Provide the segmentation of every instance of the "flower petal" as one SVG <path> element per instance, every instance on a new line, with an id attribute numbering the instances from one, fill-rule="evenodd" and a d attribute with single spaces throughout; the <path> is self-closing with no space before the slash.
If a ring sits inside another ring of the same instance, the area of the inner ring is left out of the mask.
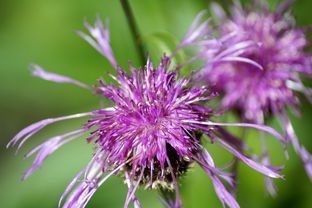
<path id="1" fill-rule="evenodd" d="M 222 145 L 220 146 L 223 147 L 232 154 L 234 155 L 246 164 L 252 168 L 263 174 L 273 178 L 283 178 L 283 176 L 276 173 L 276 171 L 282 169 L 279 167 L 269 167 L 262 164 L 256 162 L 244 155 L 230 145 L 226 142 L 219 138 L 218 139 L 218 143 L 219 141 Z"/>
<path id="2" fill-rule="evenodd" d="M 299 144 L 299 142 L 292 125 L 285 111 L 279 116 L 280 118 L 280 120 L 281 124 L 285 130 L 285 132 L 289 141 L 293 146 L 296 152 L 301 158 L 301 160 L 302 160 L 307 174 L 311 181 L 312 181 L 312 156 L 303 146 Z"/>
<path id="3" fill-rule="evenodd" d="M 23 178 L 21 179 L 23 180 L 27 179 L 32 172 L 42 165 L 45 159 L 60 147 L 66 143 L 80 136 L 86 132 L 86 130 L 84 129 L 77 129 L 79 130 L 72 131 L 49 139 L 36 147 L 29 152 L 23 157 L 28 157 L 38 151 L 37 155 L 32 164 L 32 167 L 25 173 Z"/>
<path id="4" fill-rule="evenodd" d="M 99 18 L 98 17 L 93 28 L 86 20 L 85 22 L 85 26 L 88 30 L 91 35 L 92 36 L 87 35 L 84 33 L 79 31 L 78 34 L 80 36 L 84 39 L 91 45 L 109 61 L 114 68 L 118 67 L 117 66 L 117 62 L 114 56 L 113 52 L 109 43 L 110 42 L 109 33 L 109 29 L 105 28 L 103 24 Z"/>
<path id="5" fill-rule="evenodd" d="M 30 66 L 33 75 L 41 78 L 47 80 L 55 82 L 66 83 L 71 83 L 87 89 L 93 90 L 93 88 L 89 86 L 71 78 L 61 75 L 56 74 L 54 73 L 48 72 L 44 70 L 39 66 L 35 64 L 33 64 Z"/>
<path id="6" fill-rule="evenodd" d="M 92 112 L 88 112 L 86 113 L 82 113 L 66 116 L 55 118 L 51 118 L 40 121 L 33 124 L 27 127 L 22 130 L 15 136 L 13 138 L 7 145 L 6 147 L 8 148 L 11 146 L 13 146 L 23 138 L 24 138 L 19 144 L 16 153 L 20 149 L 23 144 L 27 141 L 29 137 L 33 135 L 43 128 L 48 125 L 59 121 L 77 118 L 93 115 L 93 113 Z"/>

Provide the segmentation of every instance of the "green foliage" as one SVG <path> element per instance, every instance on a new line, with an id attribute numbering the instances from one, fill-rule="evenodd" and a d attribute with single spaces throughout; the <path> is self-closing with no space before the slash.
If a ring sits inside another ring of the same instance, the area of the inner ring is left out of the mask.
<path id="1" fill-rule="evenodd" d="M 45 129 L 29 141 L 18 156 L 14 156 L 14 149 L 5 150 L 4 145 L 21 129 L 27 125 L 42 119 L 92 110 L 99 107 L 98 97 L 87 91 L 68 84 L 58 84 L 32 77 L 27 69 L 29 64 L 34 62 L 49 71 L 69 76 L 90 85 L 95 84 L 98 77 L 109 80 L 105 72 L 114 72 L 106 60 L 74 33 L 74 30 L 84 30 L 82 23 L 85 16 L 92 21 L 97 13 L 103 18 L 110 18 L 111 42 L 115 55 L 122 67 L 127 68 L 127 61 L 131 60 L 138 67 L 139 60 L 133 40 L 119 1 L 107 0 L 98 1 L 94 0 L 85 1 L 81 0 L 20 0 L 16 1 L 2 0 L 0 4 L 0 90 L 1 136 L 0 202 L 3 208 L 28 208 L 38 207 L 43 208 L 56 207 L 60 196 L 69 182 L 87 163 L 93 154 L 92 144 L 87 144 L 84 137 L 66 145 L 54 154 L 26 181 L 22 183 L 18 180 L 30 166 L 33 158 L 22 160 L 22 154 L 41 141 L 57 134 L 80 127 L 84 120 L 63 122 Z M 164 52 L 168 55 L 172 53 L 190 24 L 198 12 L 208 8 L 208 1 L 204 0 L 191 1 L 187 0 L 131 0 L 143 43 L 147 46 L 153 60 L 157 63 Z M 257 207 L 285 207 L 306 208 L 312 205 L 312 187 L 296 154 L 290 149 L 291 160 L 287 161 L 281 156 L 282 152 L 279 144 L 269 138 L 273 148 L 268 151 L 275 158 L 274 165 L 286 164 L 286 179 L 277 182 L 280 191 L 277 199 L 265 198 L 263 177 L 245 165 L 240 165 L 238 192 L 238 198 L 242 208 Z M 208 176 L 197 166 L 182 179 L 182 198 L 186 208 L 221 207 Z M 122 207 L 126 194 L 126 188 L 120 177 L 112 177 L 93 197 L 88 207 Z M 302 118 L 292 118 L 294 126 L 301 141 L 312 151 L 311 132 L 312 115 L 311 106 L 303 97 L 302 109 Z M 311 15 L 312 1 L 300 0 L 293 6 L 298 25 L 311 25 Z M 157 198 L 157 193 L 152 191 L 139 190 L 138 195 L 145 207 L 152 208 L 161 206 Z M 211 145 L 207 142 L 206 146 L 212 152 L 217 164 L 224 165 L 224 155 L 230 156 L 216 145 Z M 260 142 L 257 133 L 251 132 L 248 137 L 248 142 L 252 148 L 258 150 Z M 180 51 L 174 60 L 175 63 L 184 63 L 188 58 L 187 52 Z M 239 135 L 241 128 L 232 128 L 233 132 Z"/>

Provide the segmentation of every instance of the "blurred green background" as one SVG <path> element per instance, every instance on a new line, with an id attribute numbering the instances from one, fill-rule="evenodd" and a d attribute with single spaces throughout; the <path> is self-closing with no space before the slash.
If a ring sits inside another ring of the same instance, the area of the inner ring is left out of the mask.
<path id="1" fill-rule="evenodd" d="M 0 208 L 56 207 L 60 196 L 75 174 L 85 166 L 92 156 L 92 144 L 86 144 L 84 137 L 67 144 L 47 159 L 43 166 L 24 182 L 20 182 L 21 174 L 30 167 L 33 158 L 23 160 L 22 155 L 36 144 L 54 135 L 76 129 L 83 123 L 84 119 L 63 122 L 49 126 L 29 140 L 18 155 L 14 156 L 14 149 L 5 149 L 5 145 L 19 130 L 32 123 L 46 118 L 90 111 L 99 107 L 99 97 L 93 95 L 87 90 L 68 84 L 58 84 L 32 77 L 27 69 L 30 63 L 37 63 L 48 71 L 65 75 L 91 85 L 96 83 L 96 79 L 102 77 L 109 81 L 104 72 L 113 72 L 112 68 L 105 59 L 83 40 L 75 34 L 75 30 L 84 30 L 82 23 L 85 17 L 92 23 L 98 13 L 102 19 L 110 18 L 111 44 L 119 64 L 126 69 L 129 59 L 136 67 L 141 63 L 119 0 L 0 0 L 0 75 L 1 83 L 0 92 L 1 130 L 2 138 L 0 142 Z M 283 158 L 280 144 L 269 138 L 270 150 L 274 165 L 285 165 L 286 180 L 277 180 L 278 195 L 275 199 L 265 194 L 262 175 L 244 165 L 240 165 L 238 191 L 238 199 L 242 208 L 281 207 L 286 208 L 312 208 L 312 183 L 308 180 L 298 156 L 289 147 L 291 159 L 287 161 Z M 148 48 L 152 53 L 154 61 L 158 59 L 161 51 L 170 49 L 168 42 L 174 43 L 181 38 L 199 11 L 209 8 L 209 0 L 129 0 L 144 42 L 149 41 Z M 186 208 L 221 207 L 208 176 L 196 165 L 181 181 L 182 200 Z M 114 176 L 98 190 L 87 207 L 122 207 L 127 190 L 120 177 Z M 312 114 L 311 104 L 301 95 L 302 105 L 300 109 L 302 113 L 301 118 L 291 117 L 300 141 L 312 152 L 311 132 Z M 312 0 L 300 0 L 295 3 L 293 10 L 299 26 L 311 25 Z M 161 207 L 156 191 L 139 190 L 137 194 L 144 207 L 153 208 Z M 211 144 L 208 148 L 212 153 L 218 164 L 223 165 L 232 156 Z M 260 144 L 258 132 L 250 132 L 248 143 L 257 150 Z M 234 129 L 238 135 L 242 129 Z M 272 125 L 277 126 L 273 120 Z"/>

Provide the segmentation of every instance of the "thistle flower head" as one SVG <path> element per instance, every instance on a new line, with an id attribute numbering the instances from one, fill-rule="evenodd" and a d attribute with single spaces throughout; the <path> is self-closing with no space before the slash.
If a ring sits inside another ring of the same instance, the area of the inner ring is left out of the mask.
<path id="1" fill-rule="evenodd" d="M 195 79 L 206 81 L 213 87 L 223 95 L 221 102 L 221 108 L 229 110 L 235 110 L 243 120 L 255 123 L 262 124 L 271 116 L 276 116 L 278 117 L 287 138 L 301 158 L 305 166 L 308 175 L 312 181 L 312 157 L 304 147 L 300 145 L 294 131 L 286 112 L 287 107 L 294 109 L 298 106 L 299 100 L 296 94 L 298 90 L 302 92 L 312 101 L 312 90 L 304 87 L 300 77 L 301 75 L 308 76 L 312 76 L 311 54 L 305 50 L 310 43 L 305 36 L 305 29 L 295 28 L 294 19 L 288 10 L 293 0 L 287 0 L 283 1 L 271 12 L 268 8 L 266 1 L 254 1 L 250 8 L 242 6 L 239 1 L 234 1 L 234 5 L 230 10 L 231 14 L 227 16 L 225 11 L 216 2 L 211 6 L 215 16 L 219 23 L 216 27 L 216 31 L 220 37 L 220 47 L 213 48 L 202 45 L 202 50 L 198 55 L 205 61 L 205 66 L 196 74 Z M 263 164 L 271 164 L 265 147 L 263 153 L 264 157 Z M 274 192 L 272 184 L 268 183 L 269 192 L 274 196 Z"/>
<path id="2" fill-rule="evenodd" d="M 224 93 L 222 101 L 222 106 L 227 109 L 235 108 L 240 112 L 242 117 L 247 120 L 259 123 L 263 123 L 263 116 L 271 113 L 276 114 L 285 111 L 286 106 L 294 107 L 299 103 L 293 86 L 296 86 L 307 92 L 303 86 L 298 74 L 312 75 L 311 60 L 311 55 L 305 52 L 305 49 L 308 45 L 308 41 L 305 37 L 304 30 L 295 28 L 293 22 L 289 13 L 283 13 L 289 1 L 286 1 L 276 8 L 274 12 L 269 12 L 264 0 L 261 8 L 254 7 L 251 9 L 244 9 L 236 0 L 236 5 L 231 9 L 232 15 L 228 18 L 220 7 L 215 3 L 213 7 L 217 17 L 221 18 L 221 22 L 217 27 L 222 47 L 218 50 L 213 50 L 207 49 L 205 55 L 206 55 L 207 65 L 199 74 L 199 78 L 205 80 L 214 85 L 220 91 Z"/>
<path id="3" fill-rule="evenodd" d="M 42 164 L 45 159 L 56 150 L 66 143 L 91 130 L 91 135 L 87 140 L 96 144 L 96 151 L 90 161 L 74 178 L 61 197 L 59 207 L 70 208 L 85 207 L 97 189 L 111 176 L 118 173 L 122 174 L 128 187 L 128 191 L 124 206 L 126 208 L 132 200 L 135 208 L 141 207 L 140 203 L 135 194 L 138 187 L 143 184 L 146 188 L 161 188 L 175 191 L 175 199 L 169 197 L 163 202 L 166 207 L 175 208 L 181 208 L 182 204 L 179 194 L 178 178 L 186 172 L 192 162 L 198 163 L 209 176 L 222 203 L 234 208 L 240 207 L 234 197 L 227 189 L 221 180 L 222 179 L 232 187 L 235 182 L 232 178 L 230 173 L 226 173 L 215 165 L 213 158 L 201 143 L 199 134 L 205 134 L 211 139 L 211 143 L 217 143 L 223 148 L 255 170 L 271 178 L 283 178 L 278 172 L 281 168 L 261 164 L 240 152 L 244 147 L 243 142 L 226 132 L 221 126 L 238 126 L 257 129 L 271 134 L 284 143 L 284 139 L 276 131 L 269 127 L 261 125 L 241 123 L 219 123 L 213 122 L 209 119 L 216 114 L 213 110 L 202 105 L 199 101 L 208 101 L 216 95 L 205 87 L 189 85 L 189 79 L 183 78 L 178 78 L 176 68 L 170 66 L 171 58 L 164 56 L 159 66 L 155 68 L 149 60 L 141 72 L 130 65 L 131 76 L 118 66 L 109 43 L 108 30 L 98 20 L 94 27 L 86 24 L 91 36 L 81 32 L 79 34 L 107 58 L 117 72 L 117 76 L 110 75 L 119 85 L 106 85 L 103 80 L 99 80 L 99 84 L 91 87 L 71 78 L 44 71 L 41 67 L 33 64 L 33 74 L 44 79 L 57 82 L 71 83 L 95 92 L 100 95 L 110 99 L 113 103 L 112 107 L 63 117 L 46 119 L 26 127 L 12 139 L 8 146 L 14 145 L 19 142 L 18 149 L 32 136 L 46 126 L 55 122 L 87 116 L 92 116 L 82 128 L 49 139 L 31 150 L 25 157 L 37 154 L 32 166 L 24 175 L 24 180 Z M 200 30 L 195 30 L 196 35 L 189 33 L 192 38 L 188 38 L 189 41 L 197 40 Z"/>
<path id="4" fill-rule="evenodd" d="M 202 121 L 207 120 L 212 110 L 195 104 L 198 101 L 208 99 L 207 95 L 208 91 L 202 86 L 187 88 L 188 80 L 184 78 L 177 80 L 177 75 L 176 71 L 169 71 L 170 58 L 164 57 L 158 67 L 154 68 L 152 63 L 148 62 L 142 72 L 131 67 L 132 74 L 129 77 L 123 70 L 118 67 L 118 76 L 110 75 L 118 82 L 119 86 L 107 85 L 100 79 L 100 85 L 95 86 L 97 93 L 107 97 L 114 102 L 114 107 L 110 110 L 100 110 L 93 112 L 97 117 L 89 120 L 86 128 L 97 128 L 88 140 L 90 141 L 94 139 L 96 144 L 104 151 L 109 153 L 108 161 L 107 165 L 119 165 L 129 158 L 134 158 L 128 166 L 131 170 L 131 174 L 144 171 L 144 180 L 149 180 L 150 186 L 155 187 L 156 179 L 162 179 L 169 175 L 171 179 L 168 161 L 170 153 L 174 155 L 174 159 L 184 164 L 185 158 L 191 158 L 197 147 L 199 141 L 191 135 L 193 130 L 198 129 L 196 125 L 186 122 L 187 120 Z M 178 162 L 174 167 L 179 168 Z M 172 165 L 176 162 L 171 160 Z"/>

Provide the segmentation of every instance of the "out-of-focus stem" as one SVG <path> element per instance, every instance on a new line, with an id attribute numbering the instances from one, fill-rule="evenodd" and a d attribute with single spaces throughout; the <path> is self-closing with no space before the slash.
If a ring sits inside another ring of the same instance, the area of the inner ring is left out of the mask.
<path id="1" fill-rule="evenodd" d="M 232 171 L 231 171 L 233 174 L 233 179 L 236 183 L 238 175 L 238 169 L 240 160 L 236 157 L 235 156 L 234 161 L 232 168 Z M 242 131 L 241 139 L 242 141 L 246 140 L 246 130 L 247 132 L 246 128 L 243 128 Z M 235 182 L 231 191 L 231 193 L 235 196 L 236 196 L 237 190 L 237 185 Z M 238 149 L 242 152 L 243 152 L 243 149 Z"/>
<path id="2" fill-rule="evenodd" d="M 146 58 L 144 46 L 143 47 L 141 40 L 140 42 L 140 37 L 136 22 L 128 0 L 120 0 L 121 4 L 125 14 L 128 24 L 130 28 L 131 32 L 133 38 L 138 52 L 141 64 L 144 66 L 146 62 Z"/>

